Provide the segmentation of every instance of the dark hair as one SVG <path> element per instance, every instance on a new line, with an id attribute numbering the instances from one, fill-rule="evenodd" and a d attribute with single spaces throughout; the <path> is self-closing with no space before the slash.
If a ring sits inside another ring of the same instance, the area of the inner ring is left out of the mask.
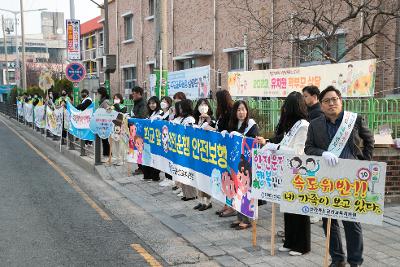
<path id="1" fill-rule="evenodd" d="M 149 98 L 147 104 L 147 108 L 149 116 L 154 112 L 156 112 L 160 110 L 161 109 L 160 102 L 160 101 L 157 96 L 153 96 Z M 156 109 L 153 111 L 151 110 L 149 106 L 150 102 L 155 102 L 156 104 Z"/>
<path id="2" fill-rule="evenodd" d="M 172 104 L 172 100 L 169 96 L 165 96 L 163 97 L 162 97 L 160 102 L 162 102 L 164 99 L 168 104 L 170 108 Z"/>
<path id="3" fill-rule="evenodd" d="M 316 95 L 318 97 L 320 93 L 320 91 L 317 86 L 311 85 L 309 86 L 307 86 L 302 89 L 303 94 L 305 92 L 306 92 L 310 94 L 312 96 Z"/>
<path id="4" fill-rule="evenodd" d="M 306 164 L 310 162 L 313 162 L 315 166 L 316 163 L 314 159 L 312 158 L 307 158 L 306 163 Z"/>
<path id="5" fill-rule="evenodd" d="M 180 117 L 181 113 L 180 111 L 181 101 L 177 102 L 175 102 L 174 107 L 175 112 L 175 116 L 174 116 L 175 118 Z"/>
<path id="6" fill-rule="evenodd" d="M 142 89 L 140 86 L 134 86 L 132 90 L 132 93 L 139 93 L 142 97 L 144 93 L 143 87 Z"/>
<path id="7" fill-rule="evenodd" d="M 229 126 L 229 131 L 237 131 L 241 133 L 243 133 L 246 128 L 247 128 L 249 119 L 249 111 L 248 106 L 246 102 L 242 100 L 239 100 L 234 103 L 230 117 Z M 238 124 L 237 111 L 239 107 L 242 103 L 244 105 L 246 110 L 247 110 L 247 114 L 246 117 L 241 126 L 240 129 L 237 129 Z"/>
<path id="8" fill-rule="evenodd" d="M 298 120 L 307 119 L 307 108 L 302 94 L 296 91 L 292 91 L 286 98 L 281 108 L 281 112 L 280 119 L 276 128 L 275 135 L 283 138 L 284 134 L 288 132 Z"/>
<path id="9" fill-rule="evenodd" d="M 81 94 L 84 93 L 89 96 L 89 91 L 87 89 L 83 89 L 82 91 L 81 89 Z"/>
<path id="10" fill-rule="evenodd" d="M 211 118 L 213 114 L 212 108 L 209 102 L 206 98 L 199 98 L 197 102 L 194 111 L 194 117 L 196 121 L 196 124 L 199 121 L 200 113 L 198 110 L 199 106 L 204 102 L 208 107 L 208 111 L 207 113 Z"/>
<path id="11" fill-rule="evenodd" d="M 106 98 L 108 99 L 109 98 L 106 88 L 102 87 L 101 86 L 98 90 L 99 95 L 100 93 L 101 99 Z"/>
<path id="12" fill-rule="evenodd" d="M 327 93 L 332 91 L 336 93 L 339 98 L 341 98 L 341 92 L 333 86 L 329 86 L 321 92 L 318 98 L 321 103 L 322 101 L 322 100 Z"/>
<path id="13" fill-rule="evenodd" d="M 193 108 L 192 101 L 188 99 L 186 99 L 179 102 L 181 107 L 182 111 L 179 115 L 184 118 L 188 117 L 193 115 Z"/>
<path id="14" fill-rule="evenodd" d="M 114 99 L 115 97 L 119 99 L 120 99 L 120 104 L 123 104 L 124 103 L 124 99 L 122 95 L 119 93 L 118 93 L 114 95 Z"/>
<path id="15" fill-rule="evenodd" d="M 291 162 L 295 161 L 299 162 L 301 167 L 302 163 L 302 160 L 298 157 L 293 157 L 290 161 L 290 166 L 293 167 L 293 163 Z"/>
<path id="16" fill-rule="evenodd" d="M 185 94 L 182 92 L 178 92 L 174 94 L 173 98 L 174 100 L 176 99 L 185 100 L 187 99 Z"/>
<path id="17" fill-rule="evenodd" d="M 216 113 L 217 119 L 229 113 L 232 109 L 233 105 L 233 101 L 231 96 L 228 90 L 221 90 L 216 93 L 217 107 Z"/>

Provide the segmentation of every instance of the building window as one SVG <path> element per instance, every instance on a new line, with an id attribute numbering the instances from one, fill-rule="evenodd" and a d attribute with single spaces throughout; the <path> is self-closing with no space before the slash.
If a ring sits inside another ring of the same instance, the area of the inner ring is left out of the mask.
<path id="1" fill-rule="evenodd" d="M 149 73 L 152 74 L 154 73 L 154 64 L 150 64 L 148 65 L 149 67 Z"/>
<path id="2" fill-rule="evenodd" d="M 131 13 L 130 15 L 124 16 L 124 24 L 125 40 L 132 40 L 133 38 L 133 16 Z"/>
<path id="3" fill-rule="evenodd" d="M 328 47 L 327 40 L 320 38 L 316 38 L 312 39 L 306 40 L 299 42 L 299 47 L 300 65 L 304 64 L 305 65 L 315 62 L 316 63 L 329 60 L 324 56 L 323 51 L 326 51 Z M 336 58 L 342 55 L 346 48 L 346 39 L 344 34 L 339 34 L 332 38 L 332 39 L 329 43 L 331 57 L 335 59 Z"/>
<path id="4" fill-rule="evenodd" d="M 180 61 L 178 61 L 178 69 L 181 70 L 188 69 L 196 67 L 196 60 L 192 58 L 193 59 L 187 59 Z"/>
<path id="5" fill-rule="evenodd" d="M 155 12 L 155 5 L 154 0 L 149 0 L 149 16 L 154 16 Z"/>
<path id="6" fill-rule="evenodd" d="M 258 70 L 266 70 L 270 68 L 270 64 L 268 63 L 261 63 L 257 64 L 257 66 Z"/>
<path id="7" fill-rule="evenodd" d="M 131 89 L 135 86 L 136 82 L 136 68 L 134 67 L 123 68 L 123 73 L 124 83 L 125 89 Z"/>
<path id="8" fill-rule="evenodd" d="M 104 34 L 105 33 L 101 32 L 99 34 L 99 46 L 103 46 L 104 42 Z"/>
<path id="9" fill-rule="evenodd" d="M 89 37 L 86 37 L 84 38 L 85 48 L 83 49 L 88 50 L 90 48 L 89 45 L 90 44 Z"/>
<path id="10" fill-rule="evenodd" d="M 243 70 L 244 68 L 244 51 L 242 50 L 240 51 L 238 51 L 229 53 L 229 69 L 230 71 L 235 70 Z"/>

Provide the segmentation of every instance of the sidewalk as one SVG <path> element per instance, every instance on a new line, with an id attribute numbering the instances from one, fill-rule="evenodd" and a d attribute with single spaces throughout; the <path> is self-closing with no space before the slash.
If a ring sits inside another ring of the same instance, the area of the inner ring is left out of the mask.
<path id="1" fill-rule="evenodd" d="M 323 260 L 325 239 L 323 235 L 322 222 L 312 225 L 312 252 L 298 258 L 278 251 L 278 247 L 282 245 L 281 238 L 276 237 L 276 256 L 270 256 L 270 223 L 271 205 L 269 204 L 260 207 L 257 225 L 257 247 L 253 249 L 251 238 L 252 234 L 251 230 L 238 231 L 230 229 L 229 225 L 236 217 L 220 218 L 214 212 L 223 206 L 214 200 L 212 209 L 200 212 L 192 209 L 198 203 L 194 201 L 185 202 L 175 195 L 169 187 L 160 187 L 157 182 L 150 182 L 142 180 L 142 175 L 128 176 L 127 166 L 120 167 L 100 165 L 95 167 L 104 180 L 117 190 L 169 228 L 187 241 L 200 251 L 223 266 L 322 266 Z M 364 266 L 398 266 L 400 262 L 400 205 L 386 207 L 383 227 L 368 225 L 363 225 L 364 241 Z M 277 207 L 276 231 L 283 230 L 283 216 Z"/>

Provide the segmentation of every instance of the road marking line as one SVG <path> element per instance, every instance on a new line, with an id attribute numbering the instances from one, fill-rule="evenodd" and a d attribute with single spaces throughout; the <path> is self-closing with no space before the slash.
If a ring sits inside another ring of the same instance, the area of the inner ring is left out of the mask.
<path id="1" fill-rule="evenodd" d="M 41 157 L 61 175 L 64 179 L 75 191 L 79 193 L 84 200 L 105 220 L 108 221 L 112 221 L 111 217 L 90 198 L 88 194 L 83 191 L 69 176 L 57 165 L 52 161 L 45 155 L 34 146 L 24 137 L 15 130 L 8 125 L 7 124 L 3 119 L 0 119 L 3 123 L 7 127 L 13 132 L 22 140 L 33 150 Z"/>
<path id="2" fill-rule="evenodd" d="M 130 244 L 131 248 L 141 255 L 149 264 L 152 267 L 162 267 L 162 265 L 151 255 L 139 244 Z"/>

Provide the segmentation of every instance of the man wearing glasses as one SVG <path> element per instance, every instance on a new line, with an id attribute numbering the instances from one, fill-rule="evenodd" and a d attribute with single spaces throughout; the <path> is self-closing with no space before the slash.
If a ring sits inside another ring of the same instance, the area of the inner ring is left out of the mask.
<path id="1" fill-rule="evenodd" d="M 321 104 L 321 109 L 324 115 L 310 122 L 307 139 L 305 146 L 305 153 L 308 155 L 322 156 L 330 166 L 334 166 L 338 164 L 338 158 L 346 159 L 367 160 L 371 160 L 374 146 L 374 139 L 372 133 L 367 127 L 362 117 L 355 113 L 343 111 L 343 105 L 340 91 L 333 86 L 329 86 L 319 94 L 319 100 Z M 347 247 L 347 260 L 350 266 L 358 266 L 362 264 L 363 260 L 363 240 L 361 224 L 356 222 L 342 221 L 344 227 Z M 330 246 L 329 250 L 332 260 L 331 267 L 346 267 L 346 258 L 341 241 L 340 228 L 337 220 L 332 220 L 331 229 Z M 327 219 L 323 217 L 323 225 L 326 234 Z"/>

